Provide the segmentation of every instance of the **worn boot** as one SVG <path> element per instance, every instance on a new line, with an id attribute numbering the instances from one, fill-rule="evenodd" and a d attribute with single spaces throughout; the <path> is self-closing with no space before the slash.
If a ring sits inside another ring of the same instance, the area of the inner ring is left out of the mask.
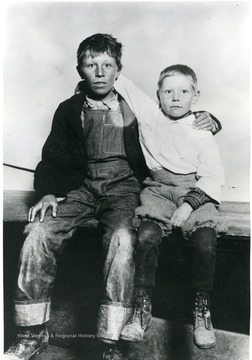
<path id="1" fill-rule="evenodd" d="M 28 328 L 23 329 L 17 333 L 16 339 L 10 347 L 3 356 L 3 360 L 26 360 L 30 359 L 33 355 L 37 354 L 41 351 L 48 346 L 49 336 L 47 329 L 43 327 L 34 330 L 34 327 Z"/>
<path id="2" fill-rule="evenodd" d="M 145 331 L 150 324 L 151 320 L 152 305 L 151 304 L 151 289 L 141 288 L 137 288 L 135 291 L 134 308 L 133 313 L 130 319 L 124 328 L 121 334 L 120 338 L 127 341 L 134 342 L 138 342 L 142 341 Z"/>
<path id="3" fill-rule="evenodd" d="M 211 321 L 211 317 L 209 308 L 210 304 L 210 300 L 207 292 L 200 291 L 195 293 L 194 300 L 193 310 L 194 322 L 194 328 L 193 335 L 195 344 L 200 348 L 204 349 L 213 348 L 216 344 L 216 340 L 213 327 Z"/>

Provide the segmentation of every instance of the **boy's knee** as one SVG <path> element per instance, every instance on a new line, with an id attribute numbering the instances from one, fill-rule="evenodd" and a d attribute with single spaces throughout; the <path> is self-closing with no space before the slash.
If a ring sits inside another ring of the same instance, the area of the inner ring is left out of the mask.
<path id="1" fill-rule="evenodd" d="M 162 231 L 159 225 L 151 221 L 143 221 L 140 226 L 138 230 L 138 245 L 142 245 L 146 244 L 146 243 L 155 245 L 160 243 L 162 239 Z"/>
<path id="2" fill-rule="evenodd" d="M 48 239 L 48 231 L 47 226 L 43 223 L 38 222 L 40 221 L 36 221 L 25 226 L 24 233 L 26 235 L 26 239 L 23 246 L 23 251 L 39 251 L 40 248 L 44 248 L 47 247 Z"/>
<path id="3" fill-rule="evenodd" d="M 114 234 L 113 238 L 118 242 L 118 246 L 122 252 L 123 251 L 126 255 L 127 253 L 131 256 L 134 249 L 135 242 L 135 238 L 134 234 L 130 231 L 126 229 L 118 229 Z"/>

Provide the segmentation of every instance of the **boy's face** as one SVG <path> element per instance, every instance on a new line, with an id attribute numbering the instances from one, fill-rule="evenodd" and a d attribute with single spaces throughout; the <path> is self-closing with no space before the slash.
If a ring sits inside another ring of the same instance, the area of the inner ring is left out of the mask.
<path id="1" fill-rule="evenodd" d="M 115 81 L 118 77 L 120 73 L 117 66 L 115 58 L 112 57 L 106 53 L 101 53 L 96 55 L 92 57 L 89 51 L 87 51 L 82 64 L 79 70 L 78 70 L 81 76 L 86 82 L 91 94 L 96 98 L 103 99 L 108 98 L 112 95 L 112 91 Z"/>
<path id="2" fill-rule="evenodd" d="M 187 113 L 190 109 L 192 104 L 195 104 L 199 96 L 199 92 L 196 90 L 195 85 L 192 78 L 188 76 L 178 73 L 172 73 L 165 77 L 161 87 L 158 91 L 158 94 L 162 109 L 169 116 L 173 118 L 179 118 Z"/>

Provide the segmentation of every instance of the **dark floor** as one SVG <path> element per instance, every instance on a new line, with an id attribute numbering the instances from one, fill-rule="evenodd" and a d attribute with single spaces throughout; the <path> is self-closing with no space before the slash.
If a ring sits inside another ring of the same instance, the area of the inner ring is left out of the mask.
<path id="1" fill-rule="evenodd" d="M 55 286 L 51 320 L 50 323 L 51 345 L 63 347 L 82 348 L 83 339 L 63 338 L 59 334 L 83 334 L 90 337 L 95 334 L 97 313 L 101 291 L 102 260 L 100 242 L 100 232 L 96 229 L 85 229 L 81 228 L 70 242 L 61 257 L 58 268 L 58 273 Z M 219 239 L 218 246 L 215 287 L 211 297 L 212 301 L 212 319 L 215 328 L 225 332 L 233 332 L 245 335 L 249 335 L 250 306 L 249 273 L 249 241 L 242 239 Z M 153 316 L 173 323 L 186 325 L 191 323 L 191 307 L 189 277 L 189 255 L 187 250 L 181 242 L 179 237 L 163 242 L 160 253 L 159 267 L 156 279 L 156 285 L 153 295 Z M 24 238 L 22 234 L 24 223 L 5 223 L 3 236 L 4 242 L 4 300 L 5 312 L 4 316 L 5 324 L 5 347 L 9 344 L 14 335 L 14 327 L 12 321 L 12 303 L 18 258 Z M 85 338 L 85 343 L 90 354 L 95 345 L 92 339 Z M 85 355 L 83 359 L 89 358 Z M 192 359 L 200 359 L 196 357 Z"/>
<path id="2" fill-rule="evenodd" d="M 124 352 L 128 360 L 218 360 L 249 360 L 249 336 L 220 330 L 216 330 L 217 345 L 213 348 L 205 350 L 198 349 L 193 343 L 192 338 L 192 326 L 183 324 L 182 322 L 175 322 L 153 318 L 150 328 L 146 331 L 143 342 L 136 344 L 129 344 L 124 347 Z M 87 351 L 88 347 L 83 346 L 78 348 L 74 347 L 70 348 L 66 348 L 50 345 L 47 350 L 36 356 L 36 360 L 96 360 L 100 359 L 99 354 L 101 353 L 97 347 Z"/>

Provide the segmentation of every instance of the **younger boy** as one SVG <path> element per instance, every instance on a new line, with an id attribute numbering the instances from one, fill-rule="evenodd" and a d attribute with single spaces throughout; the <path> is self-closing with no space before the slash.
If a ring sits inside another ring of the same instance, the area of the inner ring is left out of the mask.
<path id="1" fill-rule="evenodd" d="M 136 250 L 135 309 L 130 320 L 121 333 L 121 338 L 130 341 L 141 341 L 145 330 L 151 321 L 151 290 L 154 285 L 158 254 L 158 247 L 164 234 L 169 234 L 173 228 L 181 227 L 183 236 L 189 241 L 192 252 L 192 266 L 191 281 L 193 289 L 194 340 L 196 345 L 201 348 L 209 348 L 215 346 L 216 342 L 213 328 L 211 323 L 209 293 L 213 288 L 216 251 L 216 235 L 222 230 L 218 220 L 218 213 L 217 208 L 220 203 L 221 188 L 224 183 L 224 173 L 221 164 L 217 146 L 210 132 L 195 130 L 192 125 L 195 118 L 190 107 L 197 102 L 199 95 L 197 87 L 197 76 L 187 65 L 171 65 L 161 72 L 158 84 L 158 97 L 163 113 L 152 123 L 151 130 L 143 124 L 139 126 L 140 138 L 145 139 L 145 147 L 149 150 L 149 155 L 146 159 L 148 166 L 151 170 L 149 176 L 144 183 L 145 187 L 140 196 L 141 204 L 135 211 L 135 225 L 138 229 L 138 242 Z M 152 137 L 147 133 L 151 131 Z"/>

